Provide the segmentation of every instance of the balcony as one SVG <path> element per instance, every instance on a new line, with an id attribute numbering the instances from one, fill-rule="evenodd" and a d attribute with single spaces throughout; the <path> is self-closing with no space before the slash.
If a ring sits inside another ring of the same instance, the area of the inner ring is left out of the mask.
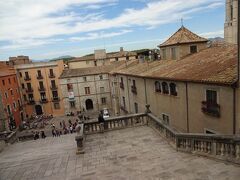
<path id="1" fill-rule="evenodd" d="M 41 98 L 40 101 L 40 103 L 47 103 L 49 101 L 45 98 Z"/>
<path id="2" fill-rule="evenodd" d="M 44 87 L 40 87 L 37 89 L 41 92 L 45 91 L 45 88 Z"/>
<path id="3" fill-rule="evenodd" d="M 56 85 L 54 86 L 49 87 L 52 89 L 50 90 L 57 90 L 58 88 Z"/>
<path id="4" fill-rule="evenodd" d="M 53 73 L 51 74 L 49 74 L 49 78 L 55 78 L 55 74 Z"/>
<path id="5" fill-rule="evenodd" d="M 123 89 L 124 89 L 124 85 L 123 82 L 120 82 L 120 88 Z"/>
<path id="6" fill-rule="evenodd" d="M 28 105 L 34 105 L 35 103 L 35 101 L 33 100 L 29 100 L 28 103 Z"/>
<path id="7" fill-rule="evenodd" d="M 60 98 L 58 97 L 53 97 L 52 100 L 54 102 L 59 102 L 60 100 Z"/>
<path id="8" fill-rule="evenodd" d="M 136 86 L 131 86 L 131 89 L 132 93 L 137 94 L 137 90 Z"/>
<path id="9" fill-rule="evenodd" d="M 28 76 L 25 76 L 24 79 L 26 81 L 30 81 L 32 79 Z"/>
<path id="10" fill-rule="evenodd" d="M 39 80 L 43 79 L 43 76 L 41 75 L 37 75 L 37 79 Z"/>
<path id="11" fill-rule="evenodd" d="M 219 105 L 215 103 L 210 102 L 202 101 L 202 112 L 208 115 L 216 117 L 220 117 L 220 105 Z"/>
<path id="12" fill-rule="evenodd" d="M 27 88 L 26 91 L 26 93 L 32 93 L 33 91 L 33 89 L 31 88 Z"/>

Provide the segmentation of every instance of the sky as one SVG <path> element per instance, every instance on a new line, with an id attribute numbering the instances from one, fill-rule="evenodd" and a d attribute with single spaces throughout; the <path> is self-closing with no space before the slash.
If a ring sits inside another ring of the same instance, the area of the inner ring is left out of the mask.
<path id="1" fill-rule="evenodd" d="M 225 0 L 0 0 L 0 60 L 7 60 L 11 56 L 26 55 L 35 60 L 41 60 L 54 58 L 67 55 L 79 57 L 86 54 L 93 53 L 95 49 L 101 49 L 105 48 L 108 52 L 117 51 L 122 47 L 126 50 L 132 50 L 146 48 L 155 48 L 181 27 L 181 18 L 184 26 L 197 34 L 207 38 L 214 37 L 223 37 L 224 31 L 225 5 Z"/>

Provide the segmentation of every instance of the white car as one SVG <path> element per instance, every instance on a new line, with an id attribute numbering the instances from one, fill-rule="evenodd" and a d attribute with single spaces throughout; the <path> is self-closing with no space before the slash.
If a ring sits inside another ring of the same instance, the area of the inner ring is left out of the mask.
<path id="1" fill-rule="evenodd" d="M 103 111 L 103 116 L 104 120 L 105 118 L 109 118 L 110 117 L 109 112 L 107 108 L 104 108 Z"/>

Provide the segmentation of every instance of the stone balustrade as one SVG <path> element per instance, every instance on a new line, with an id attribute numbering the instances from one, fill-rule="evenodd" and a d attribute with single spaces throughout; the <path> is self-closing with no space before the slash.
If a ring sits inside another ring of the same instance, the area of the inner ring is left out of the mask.
<path id="1" fill-rule="evenodd" d="M 142 125 L 146 125 L 147 123 L 146 113 L 141 113 L 139 114 L 134 114 L 123 116 L 114 117 L 110 118 L 107 118 L 104 123 L 104 131 L 116 130 L 119 129 L 131 127 Z M 91 134 L 98 133 L 102 130 L 100 130 L 100 125 L 97 120 L 94 122 L 84 123 L 84 133 L 87 134 Z"/>
<path id="2" fill-rule="evenodd" d="M 134 114 L 122 116 L 107 118 L 104 123 L 104 132 L 108 131 L 126 128 L 146 125 L 152 128 L 158 132 L 161 136 L 165 137 L 168 141 L 170 145 L 178 151 L 183 151 L 183 152 L 196 154 L 235 163 L 240 164 L 240 136 L 224 135 L 201 134 L 185 133 L 181 133 L 170 127 L 161 120 L 152 114 L 148 107 L 148 111 L 145 113 Z M 83 133 L 86 135 L 102 132 L 100 128 L 100 124 L 96 121 L 92 122 L 84 123 L 83 127 L 84 131 Z"/>
<path id="3" fill-rule="evenodd" d="M 205 134 L 183 133 L 178 132 L 166 125 L 159 119 L 152 114 L 147 114 L 148 120 L 148 125 L 159 132 L 163 136 L 169 141 L 170 145 L 172 145 L 177 151 L 181 151 L 200 155 L 218 159 L 235 163 L 240 164 L 240 136 L 226 135 Z"/>

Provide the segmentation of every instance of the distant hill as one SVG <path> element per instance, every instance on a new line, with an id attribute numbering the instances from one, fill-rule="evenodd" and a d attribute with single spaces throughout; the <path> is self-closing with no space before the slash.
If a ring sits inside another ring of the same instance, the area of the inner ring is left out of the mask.
<path id="1" fill-rule="evenodd" d="M 63 60 L 64 62 L 67 61 L 74 59 L 75 57 L 68 55 L 64 55 L 66 56 L 62 56 L 48 60 L 50 61 L 54 61 Z"/>
<path id="2" fill-rule="evenodd" d="M 223 42 L 224 40 L 224 38 L 220 37 L 216 37 L 214 38 L 210 38 L 207 40 L 214 42 Z"/>

